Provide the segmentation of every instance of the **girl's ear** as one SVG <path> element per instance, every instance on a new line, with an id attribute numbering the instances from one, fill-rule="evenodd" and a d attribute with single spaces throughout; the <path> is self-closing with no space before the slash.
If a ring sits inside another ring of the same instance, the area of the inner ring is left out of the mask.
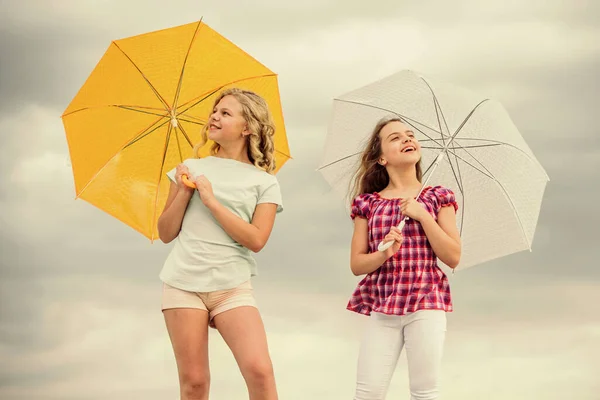
<path id="1" fill-rule="evenodd" d="M 246 125 L 243 130 L 242 133 L 242 137 L 246 137 L 250 135 L 250 131 L 249 133 L 248 129 L 247 125 Z"/>

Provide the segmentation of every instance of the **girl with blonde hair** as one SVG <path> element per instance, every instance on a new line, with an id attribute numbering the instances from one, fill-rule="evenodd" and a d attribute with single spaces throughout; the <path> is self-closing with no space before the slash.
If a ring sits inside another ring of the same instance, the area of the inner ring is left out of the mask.
<path id="1" fill-rule="evenodd" d="M 273 137 L 275 129 L 267 104 L 263 98 L 251 91 L 232 88 L 222 92 L 217 98 L 209 118 L 202 131 L 202 140 L 194 148 L 195 157 L 185 161 L 167 174 L 171 182 L 166 204 L 158 222 L 159 237 L 164 243 L 175 242 L 159 276 L 163 282 L 162 309 L 177 363 L 181 399 L 208 399 L 210 379 L 208 353 L 208 327 L 216 328 L 232 351 L 247 385 L 250 400 L 272 400 L 277 398 L 273 368 L 268 349 L 265 331 L 252 291 L 251 277 L 256 275 L 257 267 L 251 253 L 258 252 L 266 245 L 272 230 L 276 214 L 283 210 L 279 184 L 273 173 L 275 167 Z M 210 138 L 214 143 L 208 157 L 200 158 L 198 151 Z M 186 180 L 193 183 L 192 187 L 186 186 Z"/>

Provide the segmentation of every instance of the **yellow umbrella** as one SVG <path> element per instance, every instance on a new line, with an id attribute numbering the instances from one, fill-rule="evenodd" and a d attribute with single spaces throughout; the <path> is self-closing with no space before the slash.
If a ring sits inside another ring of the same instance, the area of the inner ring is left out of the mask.
<path id="1" fill-rule="evenodd" d="M 275 142 L 277 171 L 290 158 L 278 88 L 277 75 L 201 21 L 168 29 L 113 41 L 106 52 L 63 114 L 62 119 L 66 134 L 74 177 L 76 196 L 88 202 L 122 221 L 152 240 L 158 237 L 157 220 L 168 195 L 169 181 L 164 174 L 183 160 L 192 157 L 192 148 L 200 139 L 200 131 L 212 108 L 215 97 L 225 88 L 234 87 L 252 90 L 264 97 L 272 113 L 276 127 Z M 200 151 L 200 155 L 207 155 L 212 144 L 208 142 Z"/>

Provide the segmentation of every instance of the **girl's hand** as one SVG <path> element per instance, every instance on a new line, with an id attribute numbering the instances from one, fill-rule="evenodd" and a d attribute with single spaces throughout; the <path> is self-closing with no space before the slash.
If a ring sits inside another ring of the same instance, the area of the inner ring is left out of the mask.
<path id="1" fill-rule="evenodd" d="M 388 234 L 384 238 L 382 242 L 386 243 L 390 241 L 395 241 L 390 248 L 386 249 L 384 253 L 387 259 L 388 259 L 398 252 L 401 246 L 403 240 L 403 236 L 400 229 L 399 230 L 397 226 L 393 226 Z"/>
<path id="2" fill-rule="evenodd" d="M 420 221 L 429 214 L 422 204 L 417 202 L 414 198 L 408 198 L 406 199 L 401 199 L 400 204 L 400 209 L 403 215 L 420 222 Z"/>
<path id="3" fill-rule="evenodd" d="M 177 183 L 178 190 L 180 191 L 193 192 L 194 190 L 195 189 L 189 187 L 183 183 L 182 179 L 182 175 L 186 175 L 189 179 L 189 180 L 193 181 L 192 175 L 191 177 L 188 167 L 185 164 L 181 163 L 176 168 L 175 179 Z"/>
<path id="4" fill-rule="evenodd" d="M 211 183 L 204 175 L 200 175 L 195 178 L 194 182 L 196 186 L 202 201 L 208 208 L 217 201 L 214 195 Z"/>

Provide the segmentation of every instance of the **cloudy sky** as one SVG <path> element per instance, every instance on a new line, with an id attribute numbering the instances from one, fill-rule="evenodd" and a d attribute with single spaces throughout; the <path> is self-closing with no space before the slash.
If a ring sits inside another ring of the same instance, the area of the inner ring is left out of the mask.
<path id="1" fill-rule="evenodd" d="M 600 86 L 600 8 L 597 2 L 532 1 L 484 2 L 469 0 L 438 2 L 334 0 L 227 2 L 114 0 L 92 1 L 0 0 L 0 223 L 0 399 L 176 399 L 178 394 L 177 373 L 160 308 L 159 271 L 171 245 L 149 242 L 138 233 L 81 200 L 76 201 L 61 115 L 112 40 L 203 19 L 207 23 L 278 74 L 293 159 L 278 174 L 287 210 L 279 216 L 269 245 L 257 256 L 261 275 L 253 282 L 267 329 L 281 399 L 351 399 L 359 341 L 365 318 L 345 311 L 346 302 L 358 279 L 349 272 L 349 247 L 352 225 L 340 201 L 316 171 L 333 97 L 402 69 L 413 69 L 478 91 L 503 102 L 551 179 L 546 190 L 532 251 L 517 254 L 451 275 L 456 310 L 449 317 L 443 372 L 443 399 L 598 399 L 600 360 L 600 270 L 598 263 L 600 141 L 597 128 Z M 211 333 L 212 398 L 245 399 L 245 386 L 231 354 L 216 332 Z M 389 398 L 407 398 L 407 375 L 404 355 L 391 385 Z"/>

